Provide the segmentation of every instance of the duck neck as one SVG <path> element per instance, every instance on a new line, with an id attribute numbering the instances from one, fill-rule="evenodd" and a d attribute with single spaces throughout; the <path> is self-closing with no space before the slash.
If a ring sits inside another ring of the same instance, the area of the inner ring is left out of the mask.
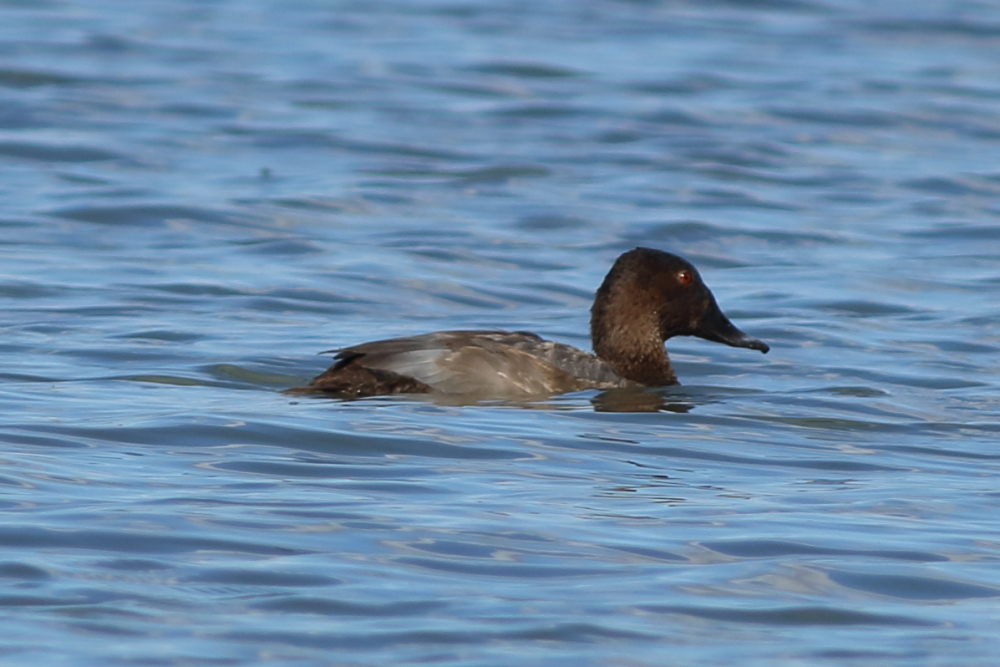
<path id="1" fill-rule="evenodd" d="M 609 330 L 598 322 L 592 321 L 592 343 L 595 354 L 600 358 L 611 365 L 620 376 L 626 379 L 643 385 L 652 387 L 679 384 L 662 341 L 655 335 L 643 335 L 639 332 L 622 327 L 615 327 Z M 656 331 L 651 327 L 646 331 Z"/>

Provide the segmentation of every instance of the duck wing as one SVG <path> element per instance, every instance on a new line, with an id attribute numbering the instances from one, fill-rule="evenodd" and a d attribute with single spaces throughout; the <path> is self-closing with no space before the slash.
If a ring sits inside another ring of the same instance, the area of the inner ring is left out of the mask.
<path id="1" fill-rule="evenodd" d="M 619 386 L 622 380 L 609 366 L 592 355 L 567 345 L 550 342 L 530 333 L 499 331 L 444 331 L 415 336 L 375 341 L 338 350 L 333 367 L 309 383 L 313 391 L 367 395 L 390 393 L 425 393 L 430 391 L 484 398 L 499 398 L 529 395 L 548 395 L 596 387 Z M 353 382 L 359 384 L 362 392 L 343 390 Z"/>

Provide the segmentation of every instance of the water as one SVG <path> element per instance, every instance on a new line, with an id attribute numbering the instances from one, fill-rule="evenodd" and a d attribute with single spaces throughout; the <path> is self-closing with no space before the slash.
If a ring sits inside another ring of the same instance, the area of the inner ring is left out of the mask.
<path id="1" fill-rule="evenodd" d="M 1000 655 L 1000 532 L 998 526 L 1000 207 L 1000 7 L 993 3 L 804 0 L 784 2 L 318 2 L 137 2 L 0 2 L 0 300 L 2 304 L 0 662 L 11 665 L 811 665 L 994 665 Z M 773 346 L 767 356 L 689 338 L 669 343 L 682 384 L 637 403 L 588 392 L 527 404 L 450 405 L 401 397 L 342 402 L 293 398 L 279 393 L 327 367 L 319 351 L 375 338 L 452 328 L 521 328 L 585 348 L 591 294 L 618 253 L 641 243 L 693 259 L 734 322 Z"/>

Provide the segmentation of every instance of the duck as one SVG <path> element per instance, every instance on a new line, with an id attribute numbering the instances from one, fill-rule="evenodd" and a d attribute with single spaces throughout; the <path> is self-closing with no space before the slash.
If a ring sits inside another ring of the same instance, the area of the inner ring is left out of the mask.
<path id="1" fill-rule="evenodd" d="M 512 399 L 548 396 L 591 389 L 664 387 L 679 384 L 664 343 L 674 336 L 693 336 L 726 345 L 768 352 L 768 344 L 741 331 L 725 315 L 694 265 L 678 255 L 656 249 L 639 247 L 619 255 L 596 292 L 589 323 L 593 353 L 528 332 L 499 330 L 451 330 L 368 342 L 334 350 L 334 364 L 303 387 L 292 388 L 289 393 L 354 398 L 398 394 L 435 394 L 476 399 Z"/>

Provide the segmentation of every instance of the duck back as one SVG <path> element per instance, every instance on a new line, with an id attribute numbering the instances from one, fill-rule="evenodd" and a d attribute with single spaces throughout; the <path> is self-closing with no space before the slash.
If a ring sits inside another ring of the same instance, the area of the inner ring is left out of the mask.
<path id="1" fill-rule="evenodd" d="M 426 393 L 431 391 L 472 396 L 505 397 L 554 394 L 585 389 L 623 386 L 624 381 L 609 365 L 593 355 L 568 345 L 552 342 L 530 333 L 501 331 L 444 331 L 415 336 L 375 341 L 339 350 L 333 366 L 303 389 L 311 393 L 334 393 L 361 396 L 394 393 Z"/>

